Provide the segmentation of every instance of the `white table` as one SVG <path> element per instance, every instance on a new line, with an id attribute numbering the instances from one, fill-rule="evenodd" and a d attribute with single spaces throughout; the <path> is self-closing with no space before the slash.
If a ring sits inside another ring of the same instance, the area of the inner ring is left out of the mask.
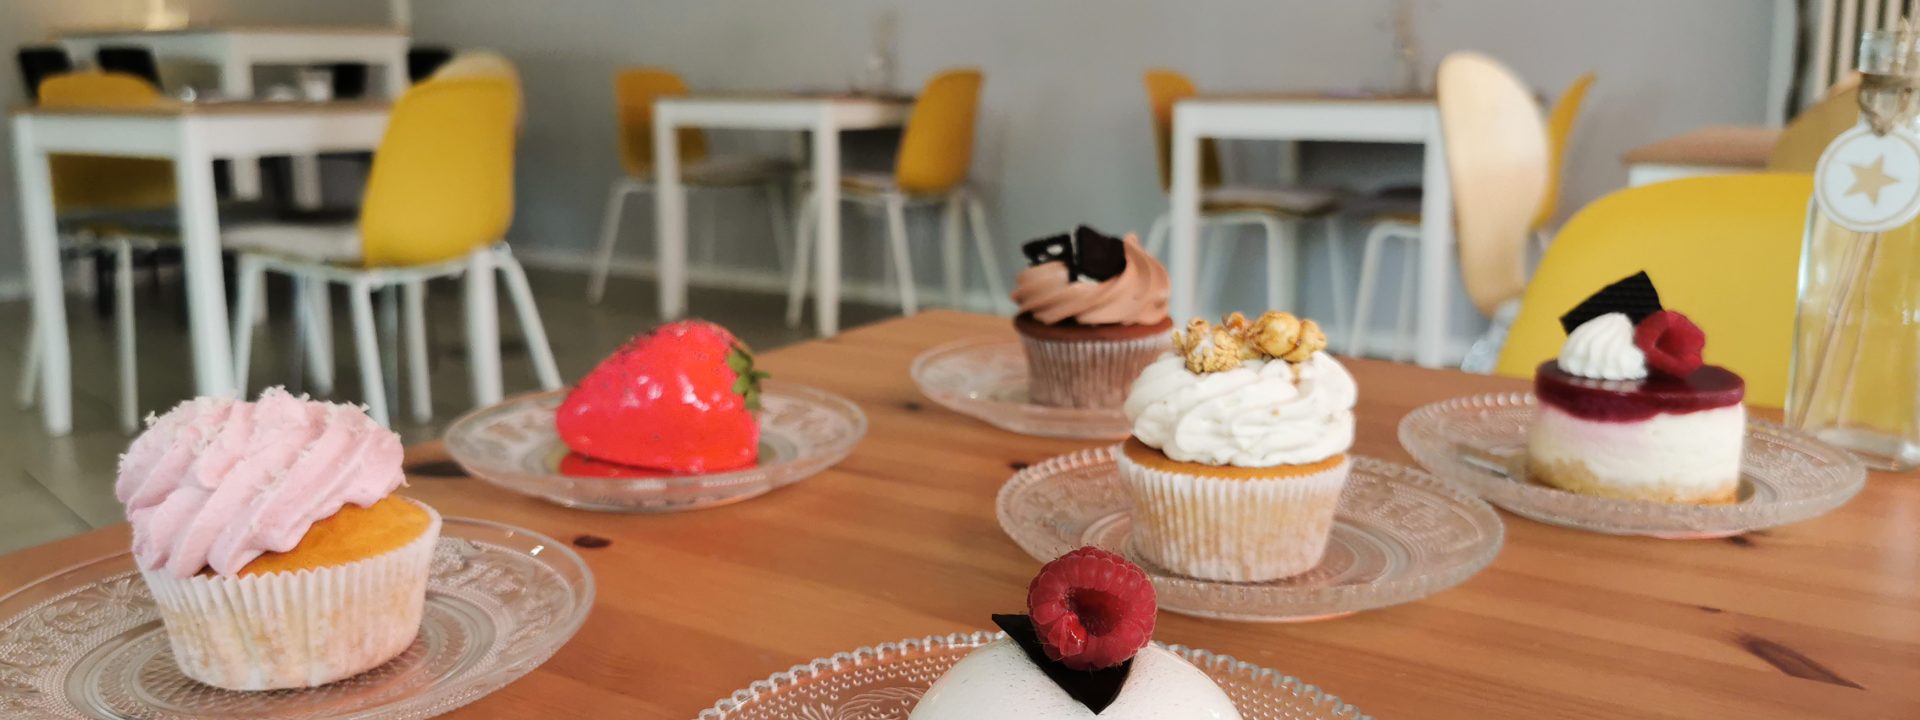
<path id="1" fill-rule="evenodd" d="M 822 337 L 837 334 L 840 273 L 840 131 L 904 126 L 913 103 L 903 98 L 777 95 L 705 95 L 666 98 L 656 101 L 654 111 L 656 235 L 661 313 L 667 319 L 679 318 L 686 310 L 687 282 L 685 197 L 680 178 L 677 131 L 684 127 L 811 131 L 811 180 L 818 205 L 815 248 L 816 330 Z"/>
<path id="2" fill-rule="evenodd" d="M 60 153 L 167 159 L 174 161 L 196 389 L 202 395 L 233 393 L 229 329 L 221 263 L 220 231 L 211 168 L 213 157 L 361 151 L 377 148 L 386 125 L 389 107 L 385 102 L 298 103 L 248 103 L 187 105 L 123 110 L 77 109 L 29 109 L 12 117 L 15 168 L 20 193 L 21 219 L 33 304 L 33 317 L 43 337 L 41 386 L 44 421 L 50 434 L 64 434 L 71 429 L 70 357 L 48 156 Z"/>
<path id="3" fill-rule="evenodd" d="M 1638 186 L 1695 176 L 1761 172 L 1765 170 L 1772 151 L 1782 132 L 1779 128 L 1736 126 L 1708 126 L 1630 150 L 1621 157 L 1628 170 L 1628 186 Z"/>
<path id="4" fill-rule="evenodd" d="M 226 99 L 245 100 L 256 98 L 253 71 L 260 66 L 300 66 L 341 63 L 362 63 L 370 66 L 369 79 L 384 78 L 374 89 L 383 94 L 368 96 L 394 98 L 409 85 L 406 64 L 410 38 L 405 30 L 388 27 L 306 26 L 217 26 L 159 30 L 129 29 L 76 30 L 63 33 L 61 43 L 76 58 L 91 59 L 102 45 L 136 45 L 151 49 L 161 67 L 163 80 L 171 87 L 182 83 L 170 77 L 190 65 L 209 65 L 217 72 L 219 93 Z M 321 201 L 316 157 L 293 156 L 293 200 L 303 207 L 316 207 Z M 258 196 L 260 186 L 257 158 L 246 156 L 231 157 L 235 195 L 248 198 Z"/>
<path id="5" fill-rule="evenodd" d="M 1197 310 L 1197 223 L 1199 207 L 1199 150 L 1202 138 L 1411 143 L 1424 145 L 1422 232 L 1419 255 L 1416 361 L 1431 368 L 1443 364 L 1450 279 L 1454 273 L 1452 204 L 1437 102 L 1431 97 L 1339 97 L 1323 95 L 1280 94 L 1276 95 L 1202 95 L 1176 102 L 1173 123 L 1172 223 L 1169 266 L 1172 288 L 1170 311 L 1175 318 L 1191 317 Z"/>

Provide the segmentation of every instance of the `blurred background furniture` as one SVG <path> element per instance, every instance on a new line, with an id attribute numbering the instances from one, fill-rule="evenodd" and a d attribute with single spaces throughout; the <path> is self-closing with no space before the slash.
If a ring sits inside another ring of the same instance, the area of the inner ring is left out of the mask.
<path id="1" fill-rule="evenodd" d="M 1794 173 L 1761 173 L 1690 178 L 1621 190 L 1593 202 L 1570 219 L 1547 252 L 1527 290 L 1496 367 L 1497 374 L 1520 378 L 1531 377 L 1539 363 L 1556 357 L 1565 334 L 1557 318 L 1604 285 L 1643 270 L 1650 274 L 1665 306 L 1681 310 L 1707 333 L 1706 361 L 1731 369 L 1745 378 L 1747 403 L 1778 409 L 1785 397 L 1792 343 L 1801 239 L 1812 183 L 1809 175 Z"/>
<path id="2" fill-rule="evenodd" d="M 686 84 L 676 73 L 663 68 L 641 67 L 625 69 L 613 77 L 618 145 L 625 174 L 615 179 L 610 190 L 587 290 L 590 303 L 598 304 L 602 299 L 628 195 L 651 191 L 653 176 L 653 109 L 657 99 L 688 95 Z M 682 165 L 679 178 L 689 190 L 756 188 L 764 189 L 779 267 L 784 273 L 792 264 L 788 214 L 788 189 L 795 181 L 796 164 L 784 158 L 751 155 L 709 156 L 705 135 L 699 128 L 684 128 L 677 134 L 677 148 Z M 703 229 L 710 244 L 717 219 L 714 203 L 704 204 Z M 697 199 L 690 194 L 688 204 Z"/>
<path id="3" fill-rule="evenodd" d="M 16 62 L 22 80 L 21 89 L 28 100 L 37 102 L 39 84 L 48 77 L 72 71 L 73 62 L 64 49 L 57 46 L 24 46 L 16 51 Z"/>
<path id="4" fill-rule="evenodd" d="M 516 81 L 509 77 L 464 76 L 432 79 L 401 96 L 376 153 L 358 224 L 263 224 L 235 227 L 222 236 L 228 246 L 241 250 L 237 307 L 248 308 L 259 298 L 267 272 L 286 274 L 303 283 L 341 284 L 347 288 L 364 400 L 376 421 L 389 424 L 387 389 L 374 325 L 373 292 L 396 286 L 404 292 L 404 319 L 412 419 L 423 423 L 431 417 L 425 322 L 425 281 L 465 275 L 467 336 L 474 405 L 484 407 L 501 399 L 499 347 L 493 272 L 503 273 L 542 388 L 557 389 L 562 384 L 524 273 L 502 240 L 513 213 L 513 161 L 520 102 Z M 255 318 L 243 312 L 235 324 L 234 388 L 243 396 L 251 395 L 246 385 Z M 332 364 L 311 342 L 326 331 L 314 327 L 303 333 L 317 368 Z M 316 326 L 305 291 L 296 293 L 300 323 Z"/>
<path id="5" fill-rule="evenodd" d="M 984 206 L 965 184 L 971 169 L 974 132 L 982 76 L 978 70 L 945 70 L 929 80 L 913 107 L 900 142 L 893 173 L 854 173 L 841 177 L 840 199 L 884 209 L 891 266 L 904 315 L 917 313 L 918 305 L 906 214 L 909 207 L 938 205 L 942 210 L 941 258 L 946 296 L 950 305 L 959 306 L 965 282 L 961 213 L 963 209 L 988 290 L 997 305 L 1005 305 L 1005 285 L 989 231 Z M 841 238 L 819 236 L 813 226 L 829 196 L 810 185 L 803 198 L 796 256 L 790 281 L 786 318 L 789 326 L 799 326 L 808 282 L 809 257 L 815 243 L 841 245 Z"/>

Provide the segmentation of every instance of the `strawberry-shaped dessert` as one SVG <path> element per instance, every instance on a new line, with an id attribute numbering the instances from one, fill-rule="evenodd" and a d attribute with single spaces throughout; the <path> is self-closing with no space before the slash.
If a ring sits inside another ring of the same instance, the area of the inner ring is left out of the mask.
<path id="1" fill-rule="evenodd" d="M 695 473 L 732 470 L 756 463 L 759 432 L 757 417 L 759 385 L 766 373 L 755 370 L 749 349 L 725 329 L 708 321 L 687 320 L 667 324 L 629 341 L 591 371 L 571 391 L 556 413 L 556 427 L 560 437 L 574 452 L 601 461 L 675 473 Z"/>

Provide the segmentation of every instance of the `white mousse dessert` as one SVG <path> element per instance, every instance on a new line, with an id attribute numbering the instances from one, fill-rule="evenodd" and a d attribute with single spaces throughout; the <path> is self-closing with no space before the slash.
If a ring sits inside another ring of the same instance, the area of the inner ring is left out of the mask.
<path id="1" fill-rule="evenodd" d="M 1108 720 L 1238 720 L 1241 716 L 1225 693 L 1203 672 L 1179 656 L 1159 646 L 1148 646 L 1135 655 L 1130 673 L 1113 703 L 1097 715 L 1054 683 L 1012 639 L 1002 638 L 974 651 L 940 678 L 910 715 L 910 720 L 1062 720 L 1085 718 Z"/>

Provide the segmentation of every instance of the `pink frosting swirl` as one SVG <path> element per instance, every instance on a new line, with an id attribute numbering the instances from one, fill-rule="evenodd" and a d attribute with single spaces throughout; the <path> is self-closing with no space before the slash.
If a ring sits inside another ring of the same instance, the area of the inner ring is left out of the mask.
<path id="1" fill-rule="evenodd" d="M 206 568 L 230 577 L 260 554 L 293 550 L 315 521 L 330 517 L 347 503 L 367 507 L 390 494 L 405 481 L 401 467 L 403 448 L 398 436 L 372 420 L 360 407 L 295 398 L 280 388 L 270 388 L 255 403 L 218 397 L 189 400 L 154 420 L 121 457 L 115 489 L 133 529 L 133 552 L 140 568 L 186 578 Z"/>
<path id="2" fill-rule="evenodd" d="M 1103 281 L 1077 281 L 1069 277 L 1069 270 L 1064 262 L 1055 261 L 1032 266 L 1021 272 L 1011 296 L 1022 314 L 1030 314 L 1042 323 L 1055 324 L 1070 320 L 1085 325 L 1150 325 L 1162 322 L 1168 318 L 1169 277 L 1164 267 L 1140 246 L 1134 234 L 1124 237 L 1126 266 L 1120 274 Z"/>

